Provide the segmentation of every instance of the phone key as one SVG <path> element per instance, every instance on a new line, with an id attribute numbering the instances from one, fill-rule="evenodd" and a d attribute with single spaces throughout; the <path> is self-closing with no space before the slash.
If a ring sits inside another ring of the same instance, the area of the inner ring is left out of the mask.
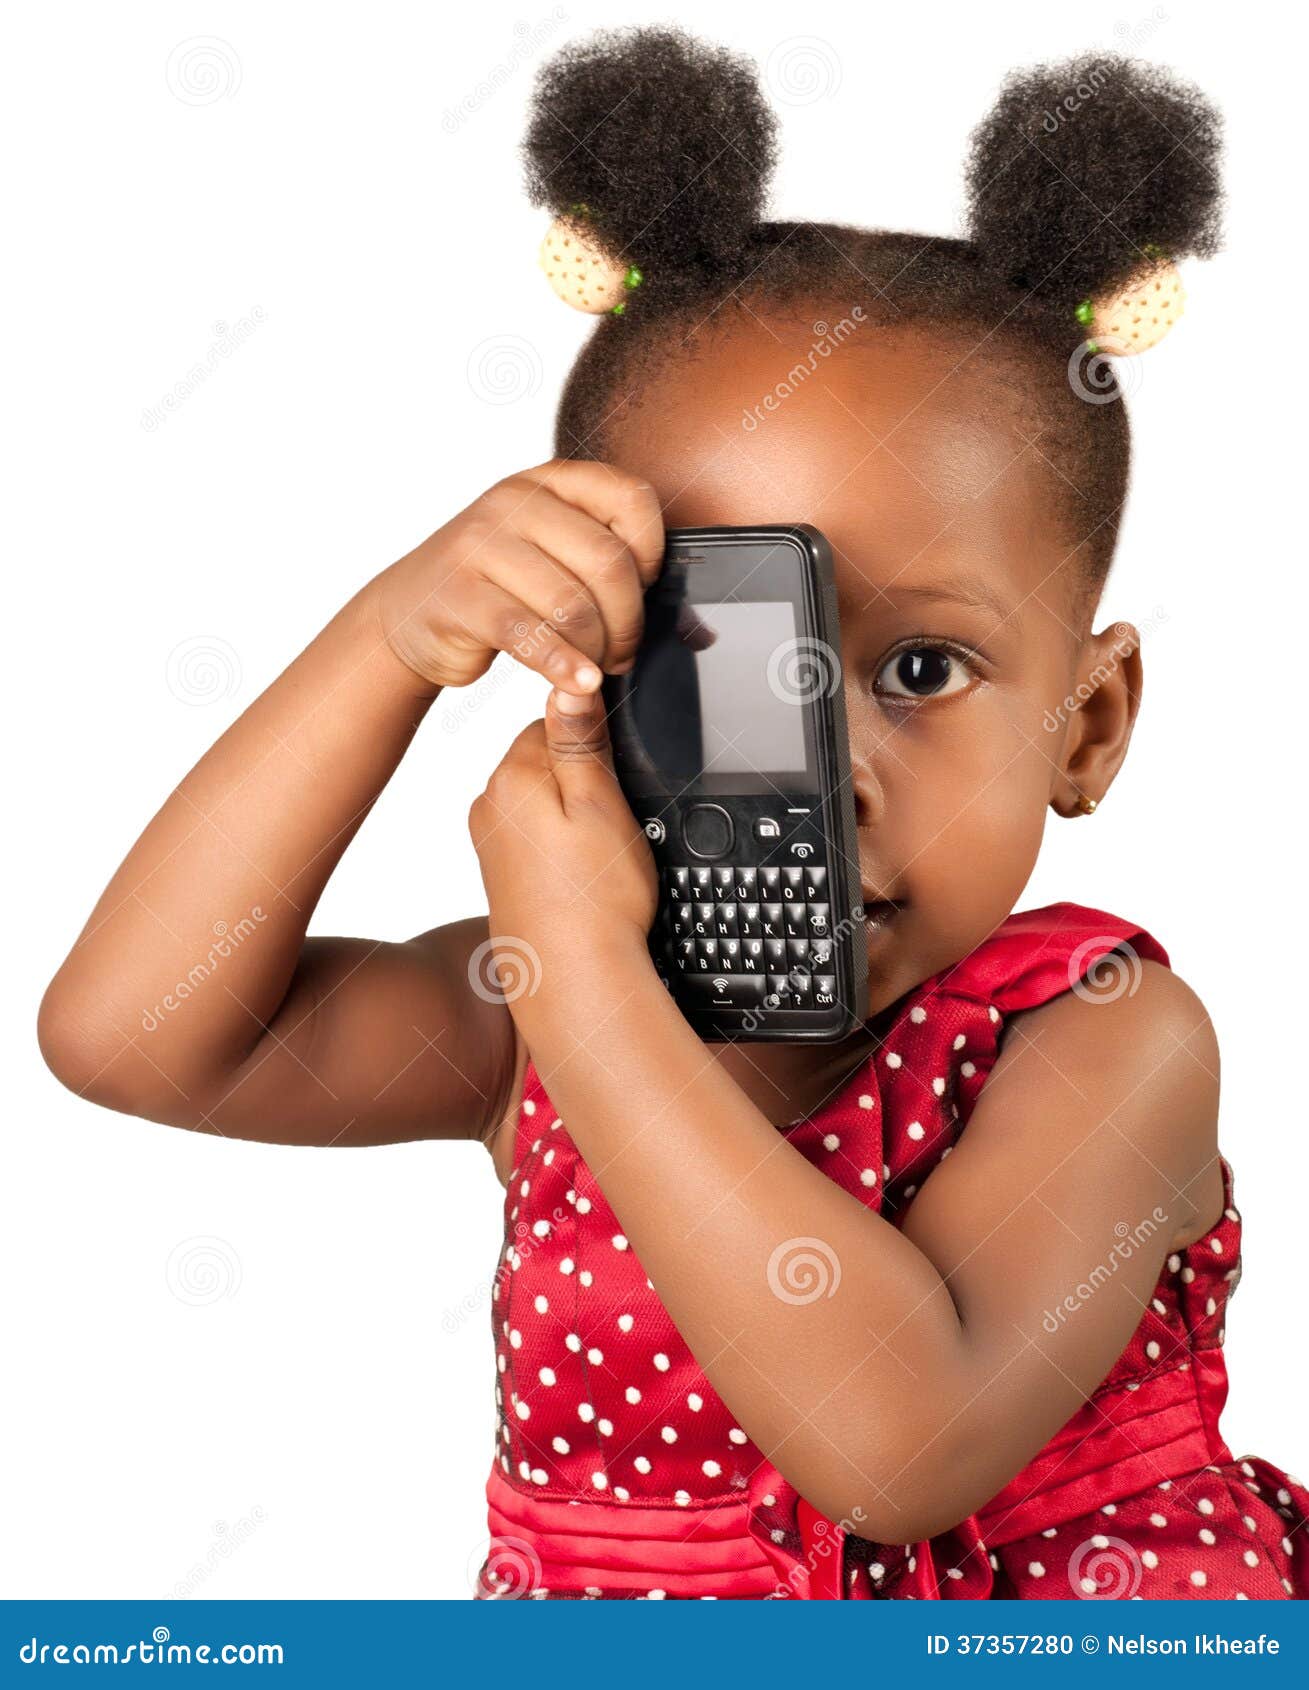
<path id="1" fill-rule="evenodd" d="M 693 906 L 688 903 L 676 903 L 671 908 L 671 921 L 673 934 L 679 938 L 692 934 Z"/>
<path id="2" fill-rule="evenodd" d="M 739 930 L 742 936 L 758 936 L 760 931 L 760 906 L 756 903 L 749 902 L 738 905 L 739 915 Z"/>
<path id="3" fill-rule="evenodd" d="M 791 998 L 789 980 L 785 974 L 769 973 L 766 978 L 767 992 L 766 1002 L 773 1008 L 790 1008 Z"/>
<path id="4" fill-rule="evenodd" d="M 758 882 L 761 898 L 764 902 L 777 901 L 780 897 L 780 888 L 781 884 L 780 869 L 776 867 L 763 867 L 758 870 Z"/>
<path id="5" fill-rule="evenodd" d="M 786 937 L 791 938 L 807 938 L 807 906 L 802 903 L 784 905 L 784 922 Z"/>
<path id="6" fill-rule="evenodd" d="M 827 897 L 827 870 L 823 867 L 808 866 L 804 871 L 804 894 L 807 902 L 825 901 Z"/>
<path id="7" fill-rule="evenodd" d="M 782 903 L 764 903 L 761 907 L 761 919 L 764 938 L 782 938 L 784 910 Z"/>
<path id="8" fill-rule="evenodd" d="M 810 966 L 810 949 L 807 940 L 788 939 L 785 943 L 788 966 L 806 969 Z"/>
<path id="9" fill-rule="evenodd" d="M 786 866 L 781 869 L 782 885 L 782 895 L 785 900 L 799 902 L 804 901 L 803 890 L 803 877 L 804 871 L 798 867 Z"/>
<path id="10" fill-rule="evenodd" d="M 738 906 L 734 903 L 725 903 L 721 902 L 715 905 L 714 923 L 716 932 L 721 936 L 728 934 L 735 935 L 738 931 Z"/>
<path id="11" fill-rule="evenodd" d="M 823 972 L 830 971 L 832 965 L 833 943 L 832 939 L 811 938 L 808 945 L 809 963 L 814 970 Z"/>
<path id="12" fill-rule="evenodd" d="M 690 867 L 689 874 L 693 897 L 702 901 L 712 896 L 712 869 L 707 865 L 698 865 Z"/>
<path id="13" fill-rule="evenodd" d="M 784 972 L 788 964 L 787 940 L 769 938 L 764 941 L 766 962 L 770 970 Z"/>
<path id="14" fill-rule="evenodd" d="M 804 971 L 792 970 L 787 977 L 794 1006 L 803 1008 L 812 1007 L 812 980 L 810 975 Z"/>
<path id="15" fill-rule="evenodd" d="M 674 953 L 681 968 L 685 969 L 693 966 L 695 958 L 696 939 L 688 938 L 679 939 L 676 943 Z"/>
<path id="16" fill-rule="evenodd" d="M 712 868 L 712 876 L 715 894 L 718 899 L 730 898 L 733 894 L 734 872 L 731 867 L 726 865 Z"/>
<path id="17" fill-rule="evenodd" d="M 719 939 L 717 943 L 719 962 L 721 968 L 728 972 L 737 972 L 741 954 L 741 942 L 739 938 L 733 936 Z"/>
<path id="18" fill-rule="evenodd" d="M 830 905 L 823 903 L 816 903 L 808 906 L 808 913 L 810 930 L 815 936 L 826 937 L 830 932 Z"/>
<path id="19" fill-rule="evenodd" d="M 709 937 L 713 930 L 714 906 L 709 903 L 698 903 L 693 906 L 693 920 L 692 924 L 694 932 L 701 937 Z"/>
<path id="20" fill-rule="evenodd" d="M 697 971 L 716 971 L 718 967 L 718 944 L 714 938 L 698 938 L 695 942 L 695 963 Z"/>
<path id="21" fill-rule="evenodd" d="M 757 890 L 756 869 L 752 866 L 738 866 L 734 871 L 734 879 L 736 890 L 736 897 L 742 901 L 750 901 L 755 898 Z"/>
<path id="22" fill-rule="evenodd" d="M 766 995 L 766 987 L 763 975 L 736 975 L 723 972 L 697 975 L 681 982 L 678 997 L 689 1008 L 729 1007 L 745 1009 L 762 1006 Z"/>
<path id="23" fill-rule="evenodd" d="M 765 942 L 757 937 L 740 939 L 742 966 L 744 970 L 758 971 L 765 959 Z"/>
<path id="24" fill-rule="evenodd" d="M 836 981 L 834 976 L 820 974 L 813 977 L 814 993 L 814 1002 L 816 1007 L 830 1007 L 836 1004 Z"/>
<path id="25" fill-rule="evenodd" d="M 665 869 L 665 882 L 670 892 L 675 900 L 685 900 L 689 895 L 689 869 L 685 866 L 671 866 Z"/>

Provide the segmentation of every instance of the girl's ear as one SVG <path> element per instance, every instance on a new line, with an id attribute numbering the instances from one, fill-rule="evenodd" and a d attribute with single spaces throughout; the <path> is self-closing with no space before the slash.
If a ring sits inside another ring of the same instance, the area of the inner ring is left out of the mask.
<path id="1" fill-rule="evenodd" d="M 1077 706 L 1070 715 L 1061 764 L 1052 784 L 1050 806 L 1063 817 L 1089 813 L 1105 796 L 1125 757 L 1141 699 L 1143 676 L 1138 629 L 1121 621 L 1087 639 L 1080 655 L 1073 694 Z"/>

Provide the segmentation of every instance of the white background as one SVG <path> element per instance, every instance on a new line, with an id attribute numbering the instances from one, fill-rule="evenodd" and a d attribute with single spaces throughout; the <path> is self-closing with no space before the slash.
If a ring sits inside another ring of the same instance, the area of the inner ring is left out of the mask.
<path id="1" fill-rule="evenodd" d="M 14 1596 L 464 1596 L 484 1531 L 482 1488 L 494 1441 L 488 1288 L 499 1242 L 499 1189 L 484 1151 L 468 1144 L 318 1152 L 242 1145 L 115 1117 L 64 1094 L 41 1066 L 33 1035 L 37 998 L 116 862 L 172 784 L 355 588 L 504 473 L 548 456 L 554 396 L 589 323 L 558 304 L 534 266 L 544 218 L 523 201 L 516 153 L 533 66 L 557 44 L 598 24 L 666 17 L 629 4 L 294 6 L 189 3 L 29 7 L 9 12 L 4 58 L 6 607 L 11 868 L 6 906 L 5 1450 L 4 1590 Z M 1305 1234 L 1303 724 L 1306 604 L 1301 443 L 1305 274 L 1299 170 L 1302 65 L 1267 14 L 1234 30 L 1230 8 L 1113 3 L 847 8 L 750 2 L 683 16 L 764 63 L 785 130 L 774 212 L 954 233 L 966 136 L 1011 65 L 1136 41 L 1216 96 L 1230 120 L 1228 252 L 1191 272 L 1185 321 L 1143 367 L 1133 403 L 1138 475 L 1104 617 L 1146 621 L 1147 703 L 1127 771 L 1094 821 L 1052 826 L 1027 905 L 1068 897 L 1130 915 L 1155 931 L 1212 1010 L 1224 1049 L 1224 1149 L 1235 1165 L 1248 1243 L 1227 1346 L 1234 1383 L 1225 1429 L 1233 1449 L 1309 1468 L 1302 1351 Z M 513 675 L 469 713 L 457 694 L 443 700 L 325 895 L 314 928 L 397 938 L 484 907 L 464 815 L 488 769 L 542 697 L 533 678 Z M 242 321 L 256 328 L 153 428 L 142 419 Z M 217 38 L 217 98 L 201 101 L 197 62 L 173 51 L 193 37 Z"/>

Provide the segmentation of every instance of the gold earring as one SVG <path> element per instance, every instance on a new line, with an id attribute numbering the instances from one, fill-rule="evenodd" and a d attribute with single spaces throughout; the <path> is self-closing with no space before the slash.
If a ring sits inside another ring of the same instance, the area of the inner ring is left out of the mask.
<path id="1" fill-rule="evenodd" d="M 1078 813 L 1088 816 L 1094 814 L 1098 807 L 1098 800 L 1081 794 L 1078 799 L 1076 807 Z"/>

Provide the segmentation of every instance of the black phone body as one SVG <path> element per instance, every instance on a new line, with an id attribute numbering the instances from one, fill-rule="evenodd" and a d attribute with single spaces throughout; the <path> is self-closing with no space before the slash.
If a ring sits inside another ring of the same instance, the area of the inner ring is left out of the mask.
<path id="1" fill-rule="evenodd" d="M 619 783 L 650 842 L 659 872 L 660 898 L 650 943 L 655 964 L 689 1022 L 706 1039 L 834 1041 L 846 1035 L 867 1016 L 867 954 L 831 554 L 824 536 L 808 525 L 669 529 L 662 572 L 645 594 L 645 631 L 634 670 L 604 682 Z"/>

